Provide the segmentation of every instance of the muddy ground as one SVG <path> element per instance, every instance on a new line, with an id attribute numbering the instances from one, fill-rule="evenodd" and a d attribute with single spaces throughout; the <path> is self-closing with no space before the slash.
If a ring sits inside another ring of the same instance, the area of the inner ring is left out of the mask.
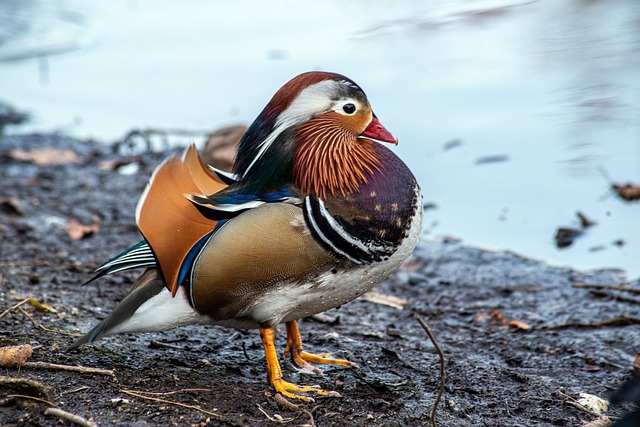
<path id="1" fill-rule="evenodd" d="M 30 344 L 36 347 L 30 361 L 113 369 L 116 377 L 32 368 L 3 369 L 3 377 L 37 380 L 50 388 L 46 398 L 64 410 L 106 426 L 206 425 L 277 425 L 295 419 L 287 425 L 347 426 L 356 425 L 389 426 L 426 425 L 439 387 L 439 358 L 415 316 L 419 314 L 428 322 L 446 354 L 446 390 L 436 418 L 439 426 L 580 426 L 597 417 L 567 404 L 559 392 L 575 397 L 581 391 L 606 398 L 631 373 L 633 357 L 640 352 L 639 297 L 627 292 L 574 287 L 573 283 L 640 286 L 638 279 L 629 283 L 623 272 L 614 270 L 583 272 L 549 266 L 508 252 L 495 253 L 467 247 L 456 241 L 436 241 L 427 234 L 407 266 L 378 287 L 381 293 L 407 300 L 402 310 L 361 299 L 329 312 L 325 316 L 300 322 L 306 349 L 315 352 L 335 351 L 360 365 L 361 369 L 326 368 L 324 376 L 304 377 L 285 365 L 285 373 L 293 382 L 312 383 L 340 393 L 343 398 L 321 398 L 290 413 L 278 405 L 265 381 L 264 355 L 257 331 L 240 331 L 216 327 L 188 327 L 164 333 L 114 337 L 69 353 L 65 349 L 79 333 L 87 331 L 122 298 L 135 274 L 119 274 L 82 287 L 94 268 L 140 239 L 134 224 L 134 207 L 151 171 L 168 153 L 144 153 L 136 158 L 137 174 L 120 174 L 109 161 L 133 160 L 104 146 L 59 135 L 0 136 L 0 313 L 27 296 L 52 307 L 56 314 L 26 303 L 0 319 L 0 346 Z M 16 397 L 0 407 L 0 425 L 72 425 L 44 412 L 46 405 Z M 16 160 L 16 151 L 47 147 L 75 151 L 78 163 L 38 166 L 34 159 Z M 121 390 L 164 393 L 193 388 L 206 389 L 155 396 L 162 399 L 200 407 L 220 416 L 209 415 L 190 408 L 128 395 Z M 77 241 L 71 238 L 67 226 L 72 218 L 87 226 L 99 222 L 99 230 Z M 17 391 L 0 384 L 0 399 Z M 615 406 L 608 415 L 619 416 L 629 408 Z M 625 316 L 630 320 L 585 326 Z M 284 349 L 284 331 L 278 337 L 279 348 Z"/>

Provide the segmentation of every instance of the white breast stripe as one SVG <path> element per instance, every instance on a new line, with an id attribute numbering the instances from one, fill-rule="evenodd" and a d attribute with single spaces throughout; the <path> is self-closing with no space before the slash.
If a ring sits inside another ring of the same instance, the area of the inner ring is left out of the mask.
<path id="1" fill-rule="evenodd" d="M 325 243 L 335 252 L 357 264 L 362 264 L 362 262 L 352 257 L 348 254 L 336 247 L 322 232 L 315 221 L 313 215 L 309 197 L 305 197 L 305 207 L 308 213 L 307 217 L 313 229 L 321 240 Z"/>

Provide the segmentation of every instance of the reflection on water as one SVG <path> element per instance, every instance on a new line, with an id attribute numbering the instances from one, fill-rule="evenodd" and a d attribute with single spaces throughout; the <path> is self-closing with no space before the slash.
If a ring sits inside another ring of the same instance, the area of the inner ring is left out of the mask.
<path id="1" fill-rule="evenodd" d="M 77 5 L 67 4 L 63 2 L 51 2 L 31 0 L 9 1 L 0 1 L 0 60 L 4 62 L 26 60 L 32 58 L 42 58 L 47 56 L 71 52 L 87 46 L 91 43 L 92 28 L 86 14 L 76 8 Z"/>
<path id="2" fill-rule="evenodd" d="M 366 89 L 379 118 L 401 138 L 397 151 L 411 166 L 422 185 L 427 200 L 439 208 L 427 211 L 427 236 L 457 235 L 469 244 L 498 249 L 508 249 L 558 264 L 587 268 L 614 266 L 625 268 L 633 277 L 640 275 L 640 204 L 624 203 L 612 196 L 602 170 L 618 181 L 640 181 L 640 4 L 636 0 L 510 1 L 416 1 L 399 3 L 330 1 L 312 5 L 289 1 L 275 5 L 258 2 L 237 4 L 196 1 L 184 3 L 123 0 L 93 4 L 79 1 L 0 1 L 0 98 L 33 112 L 36 119 L 29 129 L 57 129 L 110 142 L 134 128 L 212 129 L 225 124 L 251 121 L 280 85 L 299 72 L 314 69 L 336 70 L 353 78 Z M 569 249 L 560 251 L 552 246 L 555 227 L 576 225 L 578 209 L 598 224 Z M 621 238 L 626 243 L 620 247 L 613 243 Z"/>

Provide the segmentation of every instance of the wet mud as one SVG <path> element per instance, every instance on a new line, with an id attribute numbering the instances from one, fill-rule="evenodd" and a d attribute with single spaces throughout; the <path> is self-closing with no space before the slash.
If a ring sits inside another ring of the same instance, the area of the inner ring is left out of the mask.
<path id="1" fill-rule="evenodd" d="M 395 307 L 360 299 L 299 324 L 307 352 L 334 352 L 359 364 L 360 369 L 325 368 L 322 376 L 305 376 L 284 363 L 285 376 L 294 383 L 313 384 L 341 393 L 342 398 L 318 398 L 314 403 L 288 408 L 278 404 L 266 382 L 264 355 L 258 332 L 211 327 L 188 327 L 161 333 L 111 337 L 76 351 L 64 350 L 80 333 L 87 331 L 125 295 L 136 273 L 117 274 L 83 287 L 95 267 L 141 239 L 134 224 L 134 207 L 151 171 L 169 152 L 122 156 L 104 146 L 59 135 L 0 136 L 0 313 L 29 296 L 42 305 L 26 303 L 0 318 L 0 346 L 30 344 L 35 348 L 29 361 L 112 369 L 116 377 L 38 368 L 3 368 L 1 378 L 36 380 L 47 388 L 46 399 L 61 409 L 104 426 L 215 425 L 419 426 L 430 425 L 429 417 L 439 388 L 439 356 L 415 316 L 420 315 L 430 325 L 446 356 L 445 391 L 437 413 L 438 426 L 579 426 L 598 417 L 565 402 L 583 392 L 606 398 L 632 373 L 632 363 L 640 348 L 640 296 L 620 290 L 588 287 L 592 285 L 640 286 L 617 270 L 582 272 L 550 266 L 509 252 L 491 252 L 468 247 L 455 240 L 436 240 L 427 235 L 404 267 L 378 287 L 379 293 L 397 298 Z M 48 404 L 16 397 L 0 406 L 0 425 L 50 426 L 73 425 L 44 412 Z M 74 151 L 78 161 L 38 164 L 32 159 L 16 159 L 15 150 L 27 151 L 44 148 Z M 5 383 L 0 383 L 0 403 L 9 394 L 19 394 Z M 613 407 L 607 414 L 620 417 L 629 407 Z M 276 339 L 281 353 L 284 348 L 284 329 Z M 74 235 L 73 223 L 90 227 Z M 202 413 L 196 407 L 217 415 Z"/>

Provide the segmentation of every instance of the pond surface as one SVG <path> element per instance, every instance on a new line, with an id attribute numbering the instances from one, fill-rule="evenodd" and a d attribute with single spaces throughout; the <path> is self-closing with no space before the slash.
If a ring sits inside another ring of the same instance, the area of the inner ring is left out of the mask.
<path id="1" fill-rule="evenodd" d="M 468 244 L 493 249 L 507 249 L 557 265 L 569 265 L 581 269 L 620 267 L 632 278 L 640 275 L 640 204 L 621 201 L 610 190 L 611 181 L 640 183 L 640 3 L 635 0 L 497 1 L 413 1 L 396 4 L 376 1 L 303 3 L 291 1 L 268 4 L 261 2 L 167 2 L 122 0 L 94 3 L 78 1 L 0 1 L 0 100 L 33 113 L 32 123 L 11 131 L 61 131 L 110 143 L 136 128 L 211 130 L 224 125 L 251 122 L 278 88 L 297 73 L 315 69 L 335 71 L 351 77 L 365 89 L 381 122 L 401 139 L 396 150 L 419 178 L 427 202 L 437 205 L 426 212 L 425 237 L 455 236 Z M 556 250 L 553 239 L 557 226 L 578 226 L 577 210 L 598 223 L 568 249 Z"/>

